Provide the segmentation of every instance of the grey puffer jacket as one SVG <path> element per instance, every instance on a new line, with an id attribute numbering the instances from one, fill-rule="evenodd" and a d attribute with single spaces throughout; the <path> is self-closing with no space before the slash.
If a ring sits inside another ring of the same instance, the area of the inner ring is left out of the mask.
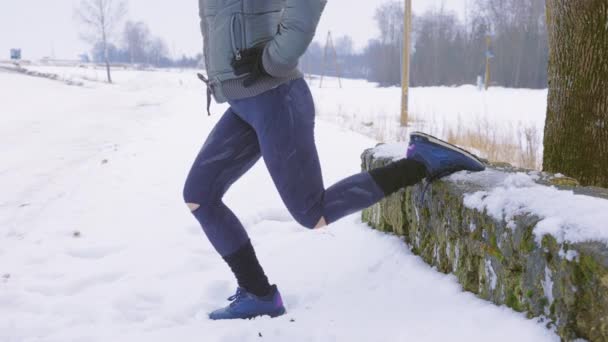
<path id="1" fill-rule="evenodd" d="M 313 38 L 319 21 L 327 0 L 199 0 L 199 8 L 209 89 L 218 103 L 255 96 L 288 81 L 301 77 L 301 73 L 297 68 L 299 58 L 303 55 Z M 231 66 L 232 58 L 239 58 L 241 51 L 261 43 L 267 43 L 263 56 L 263 67 L 271 76 L 264 77 L 247 89 L 241 84 L 247 75 L 236 76 Z"/>

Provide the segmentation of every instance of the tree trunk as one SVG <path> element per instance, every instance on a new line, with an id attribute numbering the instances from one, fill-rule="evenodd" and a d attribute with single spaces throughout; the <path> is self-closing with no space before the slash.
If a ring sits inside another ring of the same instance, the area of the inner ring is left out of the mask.
<path id="1" fill-rule="evenodd" d="M 112 83 L 111 73 L 110 69 L 110 65 L 108 47 L 106 35 L 105 31 L 103 31 L 102 36 L 102 41 L 104 52 L 104 56 L 106 67 L 107 79 L 108 83 Z"/>
<path id="2" fill-rule="evenodd" d="M 108 83 L 113 83 L 110 70 L 110 63 L 108 58 L 106 56 L 105 64 L 106 62 L 106 67 L 107 79 Z"/>
<path id="3" fill-rule="evenodd" d="M 544 142 L 544 170 L 551 172 L 558 172 L 578 179 L 582 184 L 608 187 L 608 0 L 546 0 L 549 41 L 549 64 L 548 75 L 549 83 L 548 106 Z"/>

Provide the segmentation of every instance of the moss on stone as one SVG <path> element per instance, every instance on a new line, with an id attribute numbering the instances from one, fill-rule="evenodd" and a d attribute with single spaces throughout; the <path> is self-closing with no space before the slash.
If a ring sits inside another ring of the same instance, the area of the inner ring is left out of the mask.
<path id="1" fill-rule="evenodd" d="M 510 291 L 507 296 L 505 303 L 507 306 L 519 312 L 523 312 L 524 309 L 522 303 L 519 301 L 517 296 L 514 291 Z"/>
<path id="2" fill-rule="evenodd" d="M 549 178 L 549 183 L 556 186 L 560 186 L 575 187 L 580 186 L 580 182 L 577 180 L 573 178 L 566 177 L 562 177 L 556 178 L 558 177 L 554 177 L 550 179 Z"/>
<path id="3" fill-rule="evenodd" d="M 489 255 L 493 257 L 502 263 L 503 263 L 505 259 L 504 257 L 498 248 L 490 245 L 482 244 L 484 251 Z"/>
<path id="4" fill-rule="evenodd" d="M 479 267 L 481 263 L 481 258 L 476 256 L 471 256 L 465 260 L 464 278 L 462 284 L 465 290 L 475 293 L 479 293 Z"/>
<path id="5" fill-rule="evenodd" d="M 494 249 L 498 249 L 497 239 L 495 233 L 491 232 L 493 233 L 490 233 L 489 241 L 490 243 L 490 247 L 492 247 Z"/>
<path id="6" fill-rule="evenodd" d="M 535 243 L 533 231 L 534 227 L 529 226 L 524 229 L 524 230 L 522 238 L 520 245 L 520 250 L 527 254 L 531 253 L 535 248 L 536 247 L 536 243 Z"/>

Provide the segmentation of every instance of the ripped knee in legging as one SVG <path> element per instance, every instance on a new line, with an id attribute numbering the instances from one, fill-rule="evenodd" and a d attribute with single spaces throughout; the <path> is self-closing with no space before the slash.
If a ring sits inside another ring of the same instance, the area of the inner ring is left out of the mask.
<path id="1" fill-rule="evenodd" d="M 191 212 L 194 212 L 200 208 L 200 205 L 195 203 L 186 203 Z"/>
<path id="2" fill-rule="evenodd" d="M 315 227 L 314 229 L 320 229 L 326 227 L 328 224 L 325 218 L 326 217 L 321 217 L 319 221 Z"/>

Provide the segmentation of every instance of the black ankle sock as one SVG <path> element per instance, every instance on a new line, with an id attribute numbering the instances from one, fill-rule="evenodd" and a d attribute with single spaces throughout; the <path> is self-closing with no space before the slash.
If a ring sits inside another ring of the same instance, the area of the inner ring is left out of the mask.
<path id="1" fill-rule="evenodd" d="M 267 295 L 271 292 L 271 287 L 265 274 L 258 260 L 253 247 L 249 240 L 246 244 L 234 253 L 228 256 L 224 257 L 224 259 L 228 264 L 235 276 L 240 287 L 257 296 L 262 297 Z"/>
<path id="2" fill-rule="evenodd" d="M 414 160 L 407 159 L 403 159 L 381 168 L 374 169 L 369 172 L 373 179 L 387 196 L 394 193 L 403 188 L 414 185 L 422 181 L 427 175 L 426 167 L 421 163 Z"/>

